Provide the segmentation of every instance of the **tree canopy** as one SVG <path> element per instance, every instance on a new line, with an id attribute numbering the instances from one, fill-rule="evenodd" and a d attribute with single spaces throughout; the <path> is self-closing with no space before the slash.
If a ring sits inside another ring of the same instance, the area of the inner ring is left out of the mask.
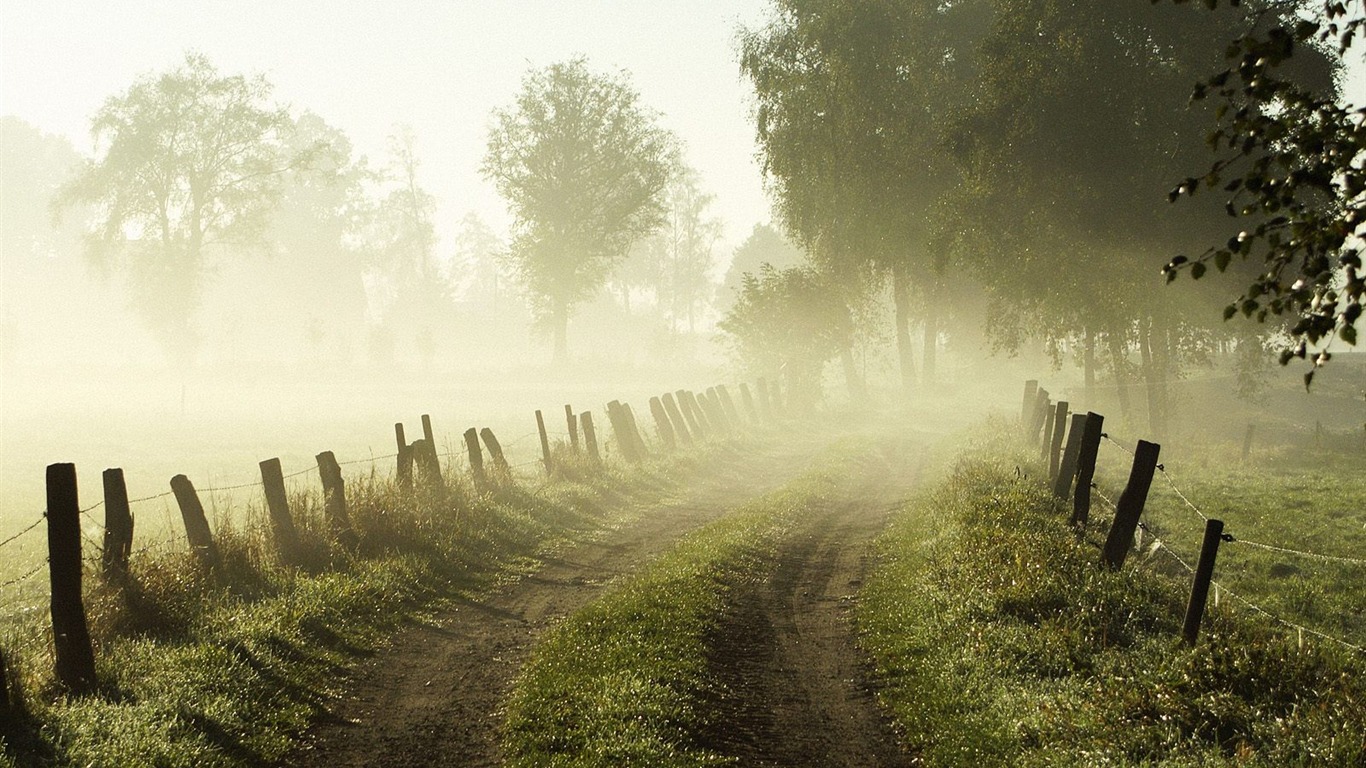
<path id="1" fill-rule="evenodd" d="M 643 105 L 625 73 L 595 73 L 581 57 L 528 72 L 512 107 L 495 111 L 482 171 L 506 200 L 515 218 L 510 254 L 516 274 L 529 293 L 539 320 L 553 330 L 555 360 L 565 360 L 568 319 L 574 306 L 595 294 L 633 244 L 662 224 L 665 206 L 664 194 L 672 174 L 676 149 L 674 136 L 658 125 L 658 115 Z"/>

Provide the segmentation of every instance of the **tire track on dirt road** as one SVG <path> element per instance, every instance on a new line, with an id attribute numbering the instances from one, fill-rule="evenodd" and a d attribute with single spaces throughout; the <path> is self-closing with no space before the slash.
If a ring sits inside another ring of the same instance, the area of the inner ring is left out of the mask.
<path id="1" fill-rule="evenodd" d="M 709 730 L 701 736 L 704 745 L 732 758 L 741 766 L 809 768 L 913 765 L 912 756 L 902 752 L 890 721 L 879 708 L 870 679 L 870 667 L 857 644 L 852 619 L 853 602 L 870 562 L 872 541 L 882 531 L 892 510 L 917 483 L 924 449 L 914 448 L 915 458 L 886 455 L 887 466 L 872 469 L 867 476 L 879 478 L 850 497 L 809 514 L 781 543 L 770 578 L 737 586 L 712 640 L 711 667 L 720 691 L 713 700 Z"/>
<path id="2" fill-rule="evenodd" d="M 493 766 L 500 764 L 498 743 L 501 705 L 519 668 L 543 631 L 559 618 L 582 607 L 602 592 L 610 581 L 674 544 L 681 535 L 783 484 L 801 473 L 821 451 L 822 443 L 809 439 L 765 448 L 737 459 L 717 474 L 700 478 L 681 500 L 665 503 L 625 525 L 556 556 L 546 557 L 540 569 L 480 599 L 458 603 L 427 623 L 408 626 L 355 672 L 348 694 L 328 707 L 334 717 L 314 727 L 284 766 L 339 768 L 382 765 L 403 768 L 440 765 Z"/>

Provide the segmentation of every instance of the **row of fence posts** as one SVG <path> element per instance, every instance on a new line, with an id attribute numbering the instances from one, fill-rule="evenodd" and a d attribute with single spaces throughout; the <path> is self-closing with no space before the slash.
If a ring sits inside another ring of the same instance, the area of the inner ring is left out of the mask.
<path id="1" fill-rule="evenodd" d="M 55 671 L 60 686 L 77 695 L 93 690 L 96 680 L 94 655 L 82 595 L 81 517 L 75 464 L 61 463 L 47 466 L 47 529 Z M 742 417 L 724 384 L 699 392 L 680 390 L 649 399 L 660 442 L 668 452 L 709 438 L 739 434 Z M 105 518 L 100 570 L 104 579 L 120 585 L 127 576 L 132 552 L 134 524 L 122 469 L 113 467 L 103 472 Z M 396 482 L 405 494 L 419 485 L 440 493 L 446 489 L 430 416 L 421 416 L 423 437 L 408 443 L 402 422 L 394 424 L 397 447 Z M 279 558 L 286 565 L 300 565 L 303 552 L 289 506 L 280 459 L 271 457 L 258 464 L 270 525 Z M 324 519 L 330 542 L 352 552 L 360 541 L 351 524 L 341 467 L 332 451 L 315 456 L 322 486 Z M 219 568 L 219 554 L 203 507 L 192 481 L 182 473 L 170 479 L 171 490 L 180 509 L 190 550 L 200 565 L 209 573 Z M 482 492 L 511 476 L 511 468 L 492 429 L 471 427 L 463 435 L 475 488 Z M 615 400 L 607 404 L 608 416 L 621 457 L 635 463 L 650 455 L 630 406 Z M 782 411 L 782 396 L 776 381 L 757 380 L 758 405 L 747 384 L 740 384 L 741 398 L 751 423 L 772 423 Z M 581 431 L 583 451 L 595 466 L 603 463 L 591 412 L 577 413 L 567 403 L 564 407 L 571 450 L 578 455 Z M 535 413 L 546 475 L 552 475 L 555 469 L 543 414 L 539 409 Z M 0 713 L 12 708 L 6 660 L 0 650 Z M 483 461 L 487 449 L 492 469 Z"/>
<path id="2" fill-rule="evenodd" d="M 1021 421 L 1027 439 L 1040 447 L 1054 495 L 1065 503 L 1071 494 L 1072 500 L 1071 523 L 1080 537 L 1088 524 L 1096 461 L 1103 432 L 1103 416 L 1092 412 L 1072 414 L 1068 424 L 1069 404 L 1065 401 L 1052 402 L 1047 390 L 1039 387 L 1036 379 L 1025 383 Z M 1134 540 L 1155 471 L 1161 468 L 1158 462 L 1161 445 L 1139 439 L 1126 485 L 1116 504 L 1116 513 L 1101 551 L 1100 566 L 1113 570 L 1121 568 Z M 1182 636 L 1187 645 L 1195 645 L 1203 618 L 1223 528 L 1222 520 L 1208 519 L 1183 623 Z"/>

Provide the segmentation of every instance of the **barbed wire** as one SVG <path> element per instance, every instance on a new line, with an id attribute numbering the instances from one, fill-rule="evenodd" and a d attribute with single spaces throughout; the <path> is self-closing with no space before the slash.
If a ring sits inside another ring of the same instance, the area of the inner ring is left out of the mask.
<path id="1" fill-rule="evenodd" d="M 47 515 L 46 511 L 40 513 L 37 519 L 22 530 L 14 534 L 0 542 L 0 549 L 34 530 L 46 520 Z"/>
<path id="2" fill-rule="evenodd" d="M 1334 562 L 1358 565 L 1366 565 L 1366 559 L 1331 555 L 1289 548 L 1233 537 L 1227 540 L 1231 543 L 1242 544 L 1253 547 L 1282 553 Z"/>
<path id="3" fill-rule="evenodd" d="M 132 505 L 164 498 L 173 494 L 173 491 L 166 491 L 159 494 L 133 499 L 128 502 L 130 506 Z"/>
<path id="4" fill-rule="evenodd" d="M 11 587 L 36 576 L 48 563 L 48 559 L 44 558 L 40 562 L 27 572 L 19 576 L 0 583 L 0 589 Z"/>

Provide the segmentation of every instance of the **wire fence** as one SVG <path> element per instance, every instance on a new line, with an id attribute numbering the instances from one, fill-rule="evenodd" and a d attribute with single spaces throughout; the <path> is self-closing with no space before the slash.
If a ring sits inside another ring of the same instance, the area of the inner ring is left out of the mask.
<path id="1" fill-rule="evenodd" d="M 1226 595 L 1245 608 L 1280 625 L 1296 630 L 1302 642 L 1303 635 L 1307 634 L 1359 653 L 1366 654 L 1366 647 L 1289 620 L 1252 601 L 1217 581 L 1211 581 L 1217 595 Z M 1221 537 L 1223 542 L 1237 544 L 1282 554 L 1347 565 L 1366 565 L 1366 558 L 1333 555 L 1239 538 L 1231 533 L 1224 533 Z M 1163 551 L 1191 574 L 1196 570 L 1189 563 L 1146 523 L 1140 521 L 1136 532 L 1137 546 L 1142 549 L 1142 537 L 1145 533 L 1152 536 L 1152 544 L 1147 547 L 1149 552 Z M 1164 479 L 1168 487 L 1184 507 L 1206 523 L 1211 519 L 1175 482 L 1169 469 L 1162 464 L 1157 464 L 1155 468 Z M 1119 449 L 1131 457 L 1136 457 L 1136 451 L 1104 431 L 1101 435 L 1103 441 Z M 1090 485 L 1094 493 L 1114 512 L 1118 511 L 1118 504 L 1104 493 L 1097 482 Z"/>

